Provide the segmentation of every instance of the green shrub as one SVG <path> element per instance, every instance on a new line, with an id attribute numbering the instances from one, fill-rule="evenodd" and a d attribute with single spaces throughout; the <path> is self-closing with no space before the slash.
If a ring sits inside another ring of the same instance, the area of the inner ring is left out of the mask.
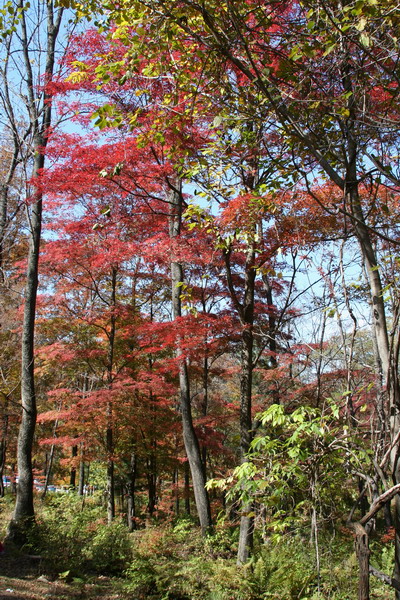
<path id="1" fill-rule="evenodd" d="M 8 524 L 11 519 L 15 504 L 15 497 L 11 493 L 7 493 L 3 498 L 0 498 L 0 538 L 1 540 L 5 537 L 7 529 Z"/>
<path id="2" fill-rule="evenodd" d="M 35 527 L 31 535 L 31 546 L 42 555 L 46 569 L 50 572 L 55 574 L 69 572 L 74 575 L 79 575 L 86 572 L 105 574 L 112 574 L 121 573 L 126 567 L 132 556 L 129 535 L 125 526 L 117 521 L 108 526 L 104 518 L 104 509 L 93 499 L 88 500 L 83 508 L 81 498 L 69 494 L 67 495 L 53 496 L 48 499 L 39 516 Z"/>

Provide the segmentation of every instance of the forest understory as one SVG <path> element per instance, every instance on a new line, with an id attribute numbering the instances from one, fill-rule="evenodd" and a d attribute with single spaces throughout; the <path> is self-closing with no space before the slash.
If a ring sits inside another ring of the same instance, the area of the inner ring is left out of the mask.
<path id="1" fill-rule="evenodd" d="M 37 522 L 26 545 L 18 550 L 8 545 L 0 558 L 0 598 L 28 600 L 76 600 L 86 598 L 90 600 L 245 600 L 351 600 L 357 597 L 358 563 L 354 547 L 354 536 L 349 528 L 332 524 L 320 532 L 319 565 L 317 570 L 315 547 L 310 540 L 310 531 L 306 524 L 267 539 L 256 536 L 253 559 L 239 568 L 236 563 L 238 532 L 236 524 L 221 516 L 214 532 L 202 538 L 195 519 L 185 516 L 150 520 L 132 533 L 128 533 L 125 524 L 118 518 L 111 527 L 107 524 L 105 507 L 100 495 L 82 501 L 81 496 L 51 496 L 37 506 Z M 385 531 L 384 523 L 378 523 L 377 531 L 371 535 L 372 564 L 381 571 L 393 571 L 392 531 Z M 371 583 L 371 598 L 385 600 L 391 598 L 391 590 L 376 578 Z M 10 498 L 0 500 L 3 522 L 10 517 Z"/>

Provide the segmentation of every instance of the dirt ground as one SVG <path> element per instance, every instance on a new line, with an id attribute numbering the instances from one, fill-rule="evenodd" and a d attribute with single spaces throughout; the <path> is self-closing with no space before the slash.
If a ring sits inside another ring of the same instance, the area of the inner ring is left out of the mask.
<path id="1" fill-rule="evenodd" d="M 51 581 L 43 574 L 45 570 L 40 557 L 26 555 L 14 556 L 7 553 L 0 555 L 0 600 L 110 600 L 125 600 L 126 596 L 116 590 L 116 582 L 104 577 L 99 577 L 89 583 L 81 581 L 68 583 L 62 580 Z"/>

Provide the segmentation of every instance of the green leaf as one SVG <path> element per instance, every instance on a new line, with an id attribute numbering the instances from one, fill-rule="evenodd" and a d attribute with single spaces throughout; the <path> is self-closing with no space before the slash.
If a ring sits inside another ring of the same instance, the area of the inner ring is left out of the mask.
<path id="1" fill-rule="evenodd" d="M 356 25 L 355 27 L 358 31 L 362 32 L 364 30 L 367 23 L 367 19 L 365 17 L 361 17 L 359 21 Z"/>
<path id="2" fill-rule="evenodd" d="M 213 128 L 216 128 L 220 126 L 223 120 L 223 117 L 219 115 L 218 115 L 214 118 L 213 123 Z"/>
<path id="3" fill-rule="evenodd" d="M 371 39 L 366 33 L 362 33 L 360 36 L 360 41 L 363 46 L 367 48 L 371 46 Z"/>
<path id="4" fill-rule="evenodd" d="M 70 572 L 70 570 L 67 570 L 67 571 L 60 573 L 59 576 L 60 579 L 65 579 L 69 576 Z"/>
<path id="5" fill-rule="evenodd" d="M 337 44 L 338 43 L 334 42 L 328 45 L 324 53 L 323 54 L 324 57 L 328 55 L 335 50 Z"/>

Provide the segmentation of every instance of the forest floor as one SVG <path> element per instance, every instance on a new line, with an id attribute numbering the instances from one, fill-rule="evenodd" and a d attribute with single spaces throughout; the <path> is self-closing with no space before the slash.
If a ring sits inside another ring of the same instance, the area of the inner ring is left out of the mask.
<path id="1" fill-rule="evenodd" d="M 15 556 L 7 553 L 0 555 L 0 600 L 111 600 L 124 600 L 127 596 L 118 587 L 118 580 L 105 577 L 97 577 L 87 581 L 74 581 L 70 583 L 60 579 L 53 580 L 42 574 L 43 566 L 40 557 L 25 555 Z"/>

